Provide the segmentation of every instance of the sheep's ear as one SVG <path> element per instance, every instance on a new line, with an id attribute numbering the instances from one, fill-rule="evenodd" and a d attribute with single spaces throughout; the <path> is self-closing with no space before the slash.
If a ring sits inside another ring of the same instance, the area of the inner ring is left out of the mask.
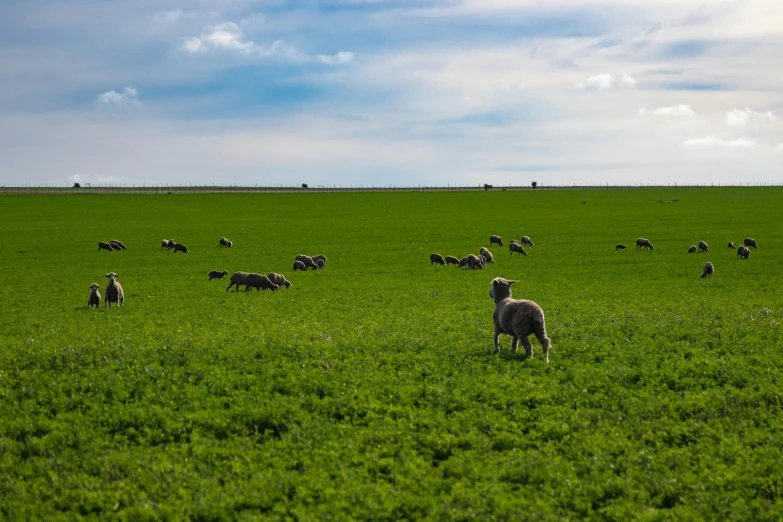
<path id="1" fill-rule="evenodd" d="M 519 282 L 518 280 L 509 280 L 508 283 L 509 285 L 513 285 Z"/>

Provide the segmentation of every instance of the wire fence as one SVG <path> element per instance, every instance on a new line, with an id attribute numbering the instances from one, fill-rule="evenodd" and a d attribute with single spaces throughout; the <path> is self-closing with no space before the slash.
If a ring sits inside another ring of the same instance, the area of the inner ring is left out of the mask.
<path id="1" fill-rule="evenodd" d="M 698 184 L 676 184 L 635 184 L 619 185 L 615 184 L 593 185 L 543 185 L 539 184 L 535 187 L 528 185 L 451 185 L 385 186 L 363 185 L 355 186 L 335 185 L 329 186 L 319 185 L 315 186 L 223 185 L 116 185 L 91 184 L 77 187 L 58 185 L 18 186 L 0 186 L 0 195 L 64 195 L 87 194 L 118 194 L 125 195 L 136 194 L 145 195 L 180 194 L 243 193 L 314 193 L 337 192 L 457 192 L 482 191 L 583 190 L 652 189 L 722 187 L 782 187 L 783 183 L 720 183 Z"/>

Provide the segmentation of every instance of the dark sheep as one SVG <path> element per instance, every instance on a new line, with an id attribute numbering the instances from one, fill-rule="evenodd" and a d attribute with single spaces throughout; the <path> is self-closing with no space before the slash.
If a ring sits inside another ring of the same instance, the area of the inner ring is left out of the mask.
<path id="1" fill-rule="evenodd" d="M 266 275 L 270 281 L 280 287 L 284 286 L 289 289 L 292 285 L 292 283 L 286 279 L 284 275 L 272 272 Z"/>
<path id="2" fill-rule="evenodd" d="M 618 250 L 622 250 L 627 248 L 627 246 L 623 244 L 616 244 L 616 251 Z"/>
<path id="3" fill-rule="evenodd" d="M 219 240 L 219 247 L 229 247 L 231 242 L 226 238 L 225 237 L 221 237 Z"/>
<path id="4" fill-rule="evenodd" d="M 697 249 L 696 245 L 691 245 L 688 250 L 687 253 L 695 253 Z"/>
<path id="5" fill-rule="evenodd" d="M 431 264 L 435 264 L 444 265 L 446 264 L 444 258 L 440 254 L 436 253 L 432 253 L 430 256 Z"/>
<path id="6" fill-rule="evenodd" d="M 749 247 L 758 248 L 755 239 L 748 237 L 744 239 L 744 246 Z"/>
<path id="7" fill-rule="evenodd" d="M 703 268 L 703 272 L 700 277 L 702 278 L 709 277 L 713 277 L 714 271 L 714 267 L 711 262 L 706 262 Z"/>
<path id="8" fill-rule="evenodd" d="M 519 281 L 496 278 L 492 282 L 489 295 L 495 303 L 496 308 L 493 314 L 494 332 L 494 344 L 495 352 L 499 354 L 499 335 L 504 334 L 512 336 L 511 348 L 513 352 L 517 352 L 519 342 L 521 341 L 528 357 L 533 358 L 533 351 L 532 346 L 528 340 L 529 335 L 534 334 L 541 344 L 547 363 L 549 362 L 548 355 L 551 348 L 551 342 L 546 333 L 544 313 L 540 306 L 531 301 L 512 299 L 510 287 Z"/>
<path id="9" fill-rule="evenodd" d="M 728 248 L 730 249 L 734 249 L 736 248 L 733 242 L 731 240 L 728 244 Z"/>
<path id="10" fill-rule="evenodd" d="M 489 237 L 490 242 L 490 246 L 492 246 L 492 244 L 499 244 L 500 246 L 504 246 L 503 243 L 501 236 L 493 235 Z"/>
<path id="11" fill-rule="evenodd" d="M 325 269 L 326 265 L 324 260 L 319 258 L 320 259 L 314 259 L 314 261 L 318 267 L 318 269 Z"/>
<path id="12" fill-rule="evenodd" d="M 297 260 L 293 262 L 293 271 L 303 271 L 307 270 L 307 269 L 306 265 L 301 261 Z"/>
<path id="13" fill-rule="evenodd" d="M 523 247 L 519 243 L 513 242 L 512 241 L 509 245 L 509 251 L 511 256 L 515 252 L 517 252 L 525 256 L 527 256 L 527 254 Z"/>
<path id="14" fill-rule="evenodd" d="M 310 256 L 302 255 L 301 254 L 296 256 L 295 260 L 297 261 L 301 261 L 306 267 L 307 268 L 311 268 L 317 271 L 318 267 L 318 266 L 315 262 Z"/>
<path id="15" fill-rule="evenodd" d="M 750 249 L 744 246 L 740 246 L 737 250 L 737 258 L 742 257 L 746 259 L 748 259 L 750 255 Z"/>
<path id="16" fill-rule="evenodd" d="M 704 252 L 709 252 L 708 246 L 706 242 L 702 241 L 700 241 L 698 245 L 698 249 L 699 253 Z"/>
<path id="17" fill-rule="evenodd" d="M 257 291 L 266 290 L 270 290 L 275 291 L 279 289 L 279 286 L 271 282 L 267 276 L 255 273 L 249 273 L 245 279 L 246 292 L 256 288 Z"/>
<path id="18" fill-rule="evenodd" d="M 483 258 L 486 263 L 494 263 L 494 258 L 492 253 L 487 249 L 483 247 L 480 250 L 480 254 Z"/>
<path id="19" fill-rule="evenodd" d="M 236 272 L 230 276 L 230 283 L 226 290 L 227 293 L 233 285 L 238 293 L 240 286 L 245 285 L 245 281 L 249 273 L 238 271 L 240 272 Z"/>
<path id="20" fill-rule="evenodd" d="M 214 279 L 222 280 L 223 277 L 228 274 L 227 270 L 222 271 L 218 271 L 214 270 L 209 272 L 209 281 L 211 281 Z"/>
<path id="21" fill-rule="evenodd" d="M 161 249 L 169 249 L 169 240 L 165 239 L 161 240 Z"/>
<path id="22" fill-rule="evenodd" d="M 126 247 L 121 241 L 117 240 L 110 240 L 110 244 L 116 248 L 116 247 L 120 247 L 118 248 L 124 250 L 128 249 Z"/>
<path id="23" fill-rule="evenodd" d="M 99 290 L 98 289 L 102 287 L 96 283 L 93 283 L 90 287 L 90 293 L 88 297 L 87 308 L 93 307 L 98 308 L 100 303 L 101 297 Z"/>
<path id="24" fill-rule="evenodd" d="M 320 268 L 326 268 L 327 268 L 327 258 L 324 254 L 320 254 L 318 255 L 312 256 L 312 258 L 317 264 L 319 259 L 323 260 L 323 267 Z M 320 264 L 319 263 L 319 268 L 320 266 Z"/>
<path id="25" fill-rule="evenodd" d="M 174 252 L 178 252 L 189 253 L 189 251 L 186 245 L 182 244 L 175 244 L 174 247 Z"/>
<path id="26" fill-rule="evenodd" d="M 111 243 L 103 242 L 99 242 L 98 245 L 98 251 L 103 250 L 113 251 L 115 248 Z"/>
<path id="27" fill-rule="evenodd" d="M 527 236 L 523 236 L 521 239 L 521 244 L 531 247 L 534 246 L 534 245 L 531 239 Z"/>
<path id="28" fill-rule="evenodd" d="M 460 265 L 460 260 L 457 258 L 453 256 L 445 256 L 444 258 L 446 266 L 447 265 L 452 264 L 458 266 Z"/>
<path id="29" fill-rule="evenodd" d="M 636 241 L 636 248 L 639 249 L 650 249 L 650 250 L 654 249 L 653 245 L 651 243 L 648 239 L 642 238 L 638 238 Z"/>

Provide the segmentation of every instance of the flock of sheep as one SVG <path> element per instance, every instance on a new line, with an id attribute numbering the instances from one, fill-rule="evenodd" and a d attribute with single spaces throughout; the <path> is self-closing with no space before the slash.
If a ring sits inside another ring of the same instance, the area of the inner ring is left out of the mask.
<path id="1" fill-rule="evenodd" d="M 431 264 L 447 265 L 451 264 L 460 267 L 466 267 L 470 270 L 479 269 L 484 269 L 488 263 L 494 263 L 494 256 L 487 248 L 481 247 L 478 255 L 470 254 L 460 259 L 453 256 L 443 256 L 438 253 L 434 253 L 430 254 L 430 258 Z M 535 246 L 528 236 L 523 236 L 519 242 L 512 239 L 509 245 L 509 251 L 511 256 L 514 252 L 527 256 L 527 253 L 521 245 Z M 490 245 L 495 244 L 503 245 L 503 241 L 501 237 L 493 234 L 489 239 Z"/>

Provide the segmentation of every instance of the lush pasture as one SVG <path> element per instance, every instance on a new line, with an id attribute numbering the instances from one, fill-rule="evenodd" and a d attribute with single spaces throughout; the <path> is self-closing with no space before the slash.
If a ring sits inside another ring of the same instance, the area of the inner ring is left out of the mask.
<path id="1" fill-rule="evenodd" d="M 11 196 L 0 198 L 2 228 L 0 286 L 0 517 L 11 520 L 91 518 L 228 520 L 261 518 L 288 520 L 514 519 L 779 520 L 783 517 L 783 292 L 783 190 L 768 188 L 537 192 L 150 196 Z M 534 338 L 534 359 L 509 354 L 510 338 L 503 336 L 501 356 L 493 355 L 490 282 L 496 276 L 519 279 L 514 296 L 533 299 L 544 308 L 553 349 L 548 367 Z M 488 245 L 489 234 L 534 240 L 528 257 L 509 257 L 507 248 L 492 247 L 497 263 L 480 272 L 428 264 L 431 251 L 461 257 Z M 206 273 L 214 269 L 285 273 L 295 286 L 277 292 L 225 293 L 228 280 L 207 282 Z M 110 271 L 118 272 L 127 297 L 124 309 L 85 309 L 89 286 Z M 297 253 L 328 255 L 326 271 L 290 272 Z M 748 236 L 760 243 L 746 262 L 725 246 Z M 187 244 L 190 255 L 159 250 L 163 237 Z M 128 251 L 97 252 L 98 240 L 122 239 Z M 703 239 L 711 245 L 709 254 L 686 254 L 687 247 Z M 648 237 L 656 250 L 635 251 L 634 239 Z M 703 263 L 715 264 L 715 278 L 699 279 Z M 234 249 L 217 248 L 221 235 L 232 239 Z M 618 241 L 630 249 L 615 252 Z"/>

